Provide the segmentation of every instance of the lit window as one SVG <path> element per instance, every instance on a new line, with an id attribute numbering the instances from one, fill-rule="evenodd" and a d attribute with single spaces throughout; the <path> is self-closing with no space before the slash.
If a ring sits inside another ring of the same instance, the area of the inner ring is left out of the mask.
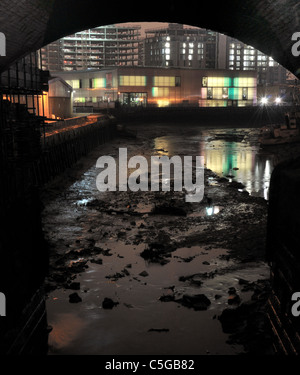
<path id="1" fill-rule="evenodd" d="M 166 44 L 165 42 L 165 47 L 170 47 L 170 43 L 168 41 Z"/>
<path id="2" fill-rule="evenodd" d="M 165 50 L 166 54 L 170 54 L 170 48 L 166 48 Z"/>
<path id="3" fill-rule="evenodd" d="M 189 54 L 193 54 L 193 49 L 189 49 Z"/>
<path id="4" fill-rule="evenodd" d="M 146 76 L 126 76 L 120 75 L 119 78 L 119 85 L 122 86 L 146 86 Z"/>
<path id="5" fill-rule="evenodd" d="M 170 60 L 170 55 L 166 55 L 166 60 Z"/>
<path id="6" fill-rule="evenodd" d="M 153 79 L 153 86 L 160 86 L 158 87 L 165 86 L 174 87 L 176 82 L 174 76 L 154 76 Z"/>
<path id="7" fill-rule="evenodd" d="M 169 96 L 169 88 L 165 87 L 153 87 L 152 90 L 152 96 L 155 97 L 164 97 Z"/>
<path id="8" fill-rule="evenodd" d="M 192 48 L 194 47 L 194 43 L 189 43 L 189 47 Z"/>
<path id="9" fill-rule="evenodd" d="M 92 80 L 92 88 L 105 88 L 106 86 L 105 78 L 96 78 Z"/>
<path id="10" fill-rule="evenodd" d="M 192 55 L 188 55 L 188 60 L 192 60 Z"/>

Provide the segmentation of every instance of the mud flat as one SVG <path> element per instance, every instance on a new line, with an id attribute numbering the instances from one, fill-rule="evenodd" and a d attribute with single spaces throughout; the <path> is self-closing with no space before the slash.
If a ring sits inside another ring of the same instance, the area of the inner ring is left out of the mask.
<path id="1" fill-rule="evenodd" d="M 44 229 L 50 248 L 50 262 L 49 275 L 46 282 L 48 319 L 53 329 L 49 337 L 49 354 L 225 354 L 258 353 L 272 354 L 272 339 L 264 311 L 269 291 L 269 268 L 265 261 L 265 245 L 267 210 L 267 201 L 263 198 L 250 196 L 241 184 L 233 179 L 217 175 L 213 170 L 205 169 L 205 197 L 200 203 L 185 203 L 185 191 L 179 192 L 98 192 L 95 181 L 98 172 L 95 166 L 97 158 L 102 155 L 110 155 L 117 159 L 119 147 L 127 147 L 128 155 L 142 155 L 149 159 L 151 155 L 169 155 L 167 148 L 157 148 L 156 138 L 162 135 L 157 128 L 150 129 L 148 124 L 145 128 L 141 126 L 125 138 L 120 138 L 95 150 L 62 177 L 58 178 L 45 188 L 43 217 Z"/>

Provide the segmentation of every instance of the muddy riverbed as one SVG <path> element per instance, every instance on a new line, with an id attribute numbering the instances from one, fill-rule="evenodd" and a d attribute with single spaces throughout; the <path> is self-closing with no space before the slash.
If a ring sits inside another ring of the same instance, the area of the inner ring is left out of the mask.
<path id="1" fill-rule="evenodd" d="M 237 146 L 242 147 L 244 154 L 257 152 L 257 129 L 200 130 L 194 127 L 181 128 L 141 125 L 127 128 L 129 132 L 92 152 L 64 174 L 50 183 L 43 192 L 43 224 L 50 251 L 50 264 L 49 275 L 46 281 L 48 322 L 52 329 L 49 336 L 49 355 L 78 354 L 108 354 L 157 355 L 161 354 L 224 355 L 247 353 L 273 354 L 271 333 L 264 313 L 269 291 L 269 268 L 265 261 L 265 246 L 267 211 L 267 201 L 264 197 L 269 181 L 265 165 L 269 159 L 269 170 L 273 159 L 263 154 L 264 165 L 263 174 L 256 191 L 246 184 L 252 179 L 247 174 L 247 158 L 233 157 L 229 163 L 226 158 L 218 164 L 207 150 Z M 205 197 L 200 203 L 185 203 L 185 191 L 131 192 L 101 192 L 97 190 L 96 179 L 99 172 L 95 162 L 101 155 L 111 155 L 117 162 L 120 147 L 127 147 L 128 156 L 143 155 L 149 160 L 152 155 L 199 155 L 205 149 Z M 221 163 L 225 168 L 214 171 Z"/>

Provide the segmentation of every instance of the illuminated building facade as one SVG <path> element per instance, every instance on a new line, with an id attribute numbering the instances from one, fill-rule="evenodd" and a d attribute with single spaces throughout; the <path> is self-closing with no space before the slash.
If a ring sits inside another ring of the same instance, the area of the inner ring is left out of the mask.
<path id="1" fill-rule="evenodd" d="M 166 28 L 146 30 L 146 37 L 144 41 L 144 53 L 143 66 L 172 67 L 183 67 L 217 69 L 224 69 L 248 71 L 257 71 L 257 83 L 259 86 L 272 85 L 280 85 L 286 83 L 287 70 L 268 56 L 248 45 L 228 36 L 208 30 L 199 28 L 191 28 L 183 25 L 175 24 L 170 24 Z"/>
<path id="2" fill-rule="evenodd" d="M 117 103 L 121 105 L 134 106 L 140 105 L 149 106 L 182 106 L 187 105 L 205 107 L 250 106 L 256 105 L 256 71 L 250 71 L 217 70 L 203 69 L 133 67 L 119 67 L 109 69 L 75 72 L 57 72 L 52 74 L 63 78 L 73 89 L 74 107 L 85 107 L 102 108 Z"/>
<path id="3" fill-rule="evenodd" d="M 102 68 L 108 66 L 137 65 L 138 61 L 140 41 L 140 26 L 128 26 L 124 27 L 112 25 L 109 25 L 83 31 L 60 39 L 46 46 L 41 49 L 42 60 L 42 64 L 45 69 L 51 71 L 66 70 L 64 71 L 75 70 Z"/>
<path id="4" fill-rule="evenodd" d="M 257 71 L 257 85 L 277 85 L 286 83 L 287 71 L 281 65 L 274 61 L 272 57 L 267 56 L 254 48 L 230 37 L 227 37 L 226 58 L 226 69 L 250 71 L 249 70 Z"/>
<path id="5" fill-rule="evenodd" d="M 211 69 L 218 68 L 218 33 L 198 28 L 192 28 L 177 24 L 169 24 L 168 28 L 146 30 L 146 36 L 143 42 L 144 57 L 143 66 L 172 67 L 210 68 Z"/>

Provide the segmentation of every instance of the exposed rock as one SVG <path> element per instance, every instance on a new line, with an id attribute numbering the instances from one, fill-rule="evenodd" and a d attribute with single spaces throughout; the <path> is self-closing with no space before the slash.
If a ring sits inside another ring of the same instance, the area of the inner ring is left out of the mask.
<path id="1" fill-rule="evenodd" d="M 141 271 L 143 272 L 139 273 L 139 275 L 145 277 L 149 275 L 147 271 Z"/>
<path id="2" fill-rule="evenodd" d="M 72 303 L 77 303 L 82 302 L 82 300 L 80 296 L 75 292 L 69 295 L 69 302 Z"/>
<path id="3" fill-rule="evenodd" d="M 114 302 L 112 299 L 105 297 L 102 303 L 102 304 L 103 309 L 111 309 L 119 304 L 118 302 Z"/>
<path id="4" fill-rule="evenodd" d="M 208 307 L 211 303 L 209 299 L 203 294 L 200 294 L 196 295 L 183 295 L 181 299 L 178 299 L 174 301 L 177 302 L 188 308 L 192 308 L 195 310 L 207 310 Z"/>
<path id="5" fill-rule="evenodd" d="M 169 332 L 169 329 L 164 328 L 160 329 L 156 329 L 152 328 L 147 331 L 149 332 L 160 332 L 158 333 L 163 332 Z"/>

